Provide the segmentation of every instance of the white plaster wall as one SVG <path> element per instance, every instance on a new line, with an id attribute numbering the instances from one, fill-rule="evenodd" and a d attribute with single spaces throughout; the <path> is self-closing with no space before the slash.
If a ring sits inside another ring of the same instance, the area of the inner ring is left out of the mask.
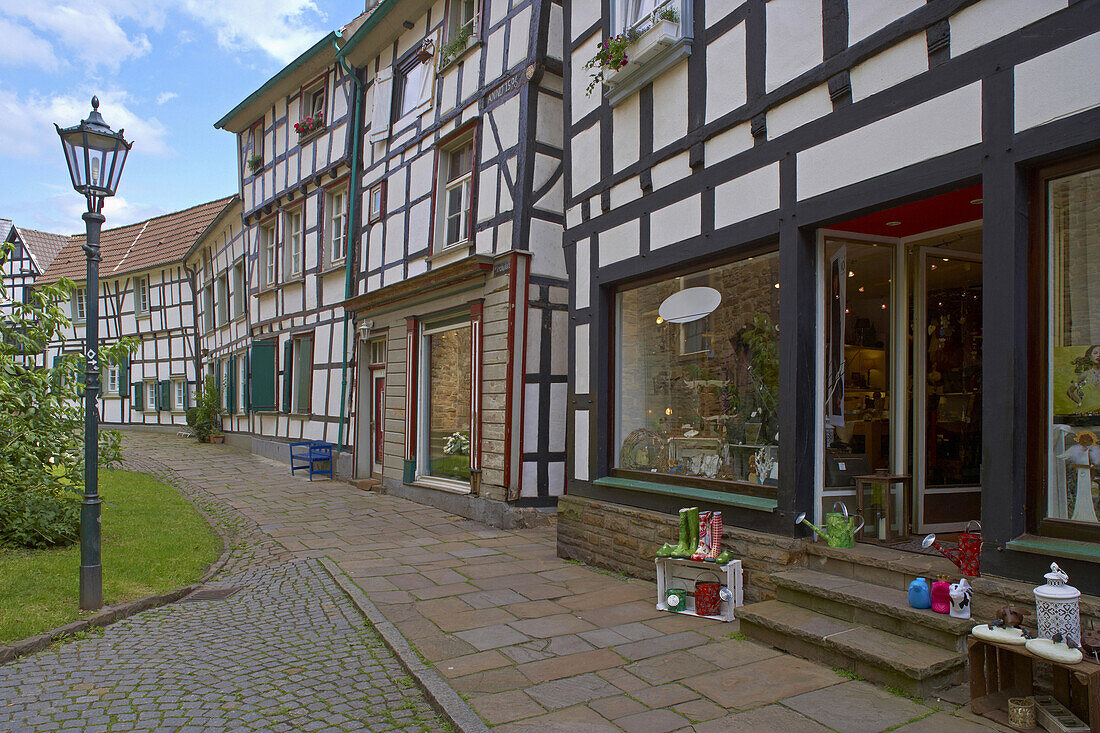
<path id="1" fill-rule="evenodd" d="M 653 125 L 653 149 L 658 150 L 684 137 L 687 132 L 688 85 L 687 81 L 688 71 L 688 63 L 684 61 L 661 75 L 653 82 L 654 116 Z"/>
<path id="2" fill-rule="evenodd" d="M 511 41 L 507 50 L 507 67 L 511 69 L 526 58 L 528 54 L 528 40 L 530 36 L 531 8 L 527 6 L 513 17 L 511 21 L 510 37 Z"/>
<path id="3" fill-rule="evenodd" d="M 766 129 L 768 139 L 773 139 L 826 115 L 832 112 L 832 104 L 827 85 L 820 85 L 807 92 L 777 106 L 768 111 L 766 117 Z"/>
<path id="4" fill-rule="evenodd" d="M 963 10 L 949 18 L 950 32 L 950 50 L 952 57 L 956 57 L 1031 23 L 1068 6 L 1068 0 L 984 0 Z"/>
<path id="5" fill-rule="evenodd" d="M 640 225 L 638 219 L 632 219 L 618 226 L 601 233 L 599 239 L 599 266 L 603 267 L 638 255 L 640 251 Z"/>
<path id="6" fill-rule="evenodd" d="M 688 177 L 691 173 L 688 153 L 684 152 L 658 164 L 651 169 L 651 175 L 654 191 Z"/>
<path id="7" fill-rule="evenodd" d="M 650 249 L 653 250 L 676 243 L 700 234 L 701 228 L 701 197 L 697 194 L 690 197 L 652 212 L 650 216 Z"/>
<path id="8" fill-rule="evenodd" d="M 981 82 L 976 82 L 810 148 L 797 155 L 797 197 L 801 200 L 963 148 L 981 142 Z"/>
<path id="9" fill-rule="evenodd" d="M 385 249 L 384 260 L 387 265 L 401 260 L 404 253 L 403 249 L 404 227 L 404 213 L 386 218 Z"/>
<path id="10" fill-rule="evenodd" d="M 590 239 L 582 239 L 575 244 L 575 267 L 574 286 L 575 308 L 580 309 L 590 307 L 590 292 L 591 265 Z"/>
<path id="11" fill-rule="evenodd" d="M 431 199 L 426 199 L 412 207 L 409 214 L 408 233 L 408 251 L 412 253 L 427 248 L 431 221 Z"/>
<path id="12" fill-rule="evenodd" d="M 557 224 L 533 218 L 530 222 L 530 233 L 529 246 L 533 256 L 531 267 L 534 274 L 563 278 L 567 277 L 564 252 L 561 245 L 563 228 Z"/>
<path id="13" fill-rule="evenodd" d="M 1015 66 L 1015 128 L 1017 132 L 1089 109 L 1100 105 L 1100 33 L 1096 33 Z"/>
<path id="14" fill-rule="evenodd" d="M 639 159 L 639 129 L 640 95 L 634 94 L 623 100 L 612 109 L 612 141 L 613 169 L 616 173 Z"/>
<path id="15" fill-rule="evenodd" d="M 545 94 L 539 94 L 536 133 L 536 140 L 550 145 L 557 148 L 562 148 L 564 136 L 563 128 L 564 120 L 563 103 L 561 99 Z"/>
<path id="16" fill-rule="evenodd" d="M 715 228 L 720 228 L 779 208 L 779 163 L 773 163 L 715 187 Z"/>
<path id="17" fill-rule="evenodd" d="M 571 195 L 575 196 L 593 186 L 600 180 L 600 165 L 599 126 L 597 124 L 573 136 L 571 150 Z"/>
<path id="18" fill-rule="evenodd" d="M 575 410 L 574 415 L 574 477 L 578 480 L 585 481 L 589 480 L 589 410 Z"/>
<path id="19" fill-rule="evenodd" d="M 563 11 L 561 6 L 552 4 L 550 6 L 550 16 L 548 26 L 548 33 L 547 54 L 551 57 L 559 60 L 563 59 L 564 42 Z"/>
<path id="20" fill-rule="evenodd" d="M 822 62 L 823 55 L 821 3 L 804 0 L 772 0 L 766 4 L 766 60 L 765 83 L 766 91 L 770 92 Z"/>
<path id="21" fill-rule="evenodd" d="M 594 0 L 582 0 L 569 3 L 571 31 L 574 43 L 580 38 L 582 33 L 586 31 L 601 18 L 601 3 Z M 490 0 L 498 3 L 503 0 Z"/>
<path id="22" fill-rule="evenodd" d="M 706 4 L 705 15 L 705 23 L 708 27 L 721 20 L 744 4 L 745 0 L 712 0 Z"/>
<path id="23" fill-rule="evenodd" d="M 746 103 L 747 97 L 746 52 L 745 25 L 743 21 L 709 44 L 706 49 L 707 84 L 706 93 L 706 122 L 710 122 Z"/>
<path id="24" fill-rule="evenodd" d="M 521 95 L 516 94 L 505 103 L 495 108 L 492 113 L 500 139 L 502 150 L 508 150 L 518 144 L 520 128 L 519 121 L 520 103 Z"/>
<path id="25" fill-rule="evenodd" d="M 850 72 L 850 81 L 853 101 L 858 101 L 920 74 L 928 70 L 927 40 L 925 34 L 918 33 L 853 67 Z"/>
<path id="26" fill-rule="evenodd" d="M 727 130 L 707 140 L 705 144 L 704 159 L 705 166 L 710 166 L 753 147 L 754 142 L 749 123 L 743 123 Z"/>
<path id="27" fill-rule="evenodd" d="M 585 62 L 593 57 L 597 51 L 597 45 L 601 39 L 600 34 L 595 34 L 573 53 L 571 62 L 573 71 L 571 83 L 571 111 L 572 121 L 576 122 L 597 108 L 600 102 L 602 91 L 602 86 L 598 84 L 589 96 L 586 91 L 590 78 L 590 70 L 584 69 Z"/>
<path id="28" fill-rule="evenodd" d="M 617 208 L 641 197 L 642 194 L 639 182 L 637 177 L 633 177 L 625 181 L 612 187 L 610 191 L 611 205 L 612 209 Z"/>
<path id="29" fill-rule="evenodd" d="M 574 383 L 575 394 L 584 395 L 590 393 L 590 324 L 582 324 L 575 327 L 575 359 L 574 370 L 575 374 Z"/>

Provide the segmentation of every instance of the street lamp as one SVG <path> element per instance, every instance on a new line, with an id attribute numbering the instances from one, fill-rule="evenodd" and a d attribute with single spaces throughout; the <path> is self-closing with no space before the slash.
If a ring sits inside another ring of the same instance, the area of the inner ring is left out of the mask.
<path id="1" fill-rule="evenodd" d="M 114 196 L 131 144 L 124 139 L 122 128 L 116 134 L 106 123 L 98 111 L 99 99 L 93 96 L 91 113 L 78 125 L 63 129 L 54 124 L 60 137 L 74 189 L 87 198 L 87 211 L 82 216 L 86 224 L 86 239 L 83 246 L 86 256 L 85 425 L 85 487 L 81 510 L 81 558 L 79 604 L 82 610 L 96 610 L 102 607 L 102 580 L 100 526 L 100 499 L 98 493 L 98 418 L 97 405 L 99 386 L 98 335 L 98 268 L 100 257 L 100 232 L 105 218 L 101 212 L 105 197 Z"/>

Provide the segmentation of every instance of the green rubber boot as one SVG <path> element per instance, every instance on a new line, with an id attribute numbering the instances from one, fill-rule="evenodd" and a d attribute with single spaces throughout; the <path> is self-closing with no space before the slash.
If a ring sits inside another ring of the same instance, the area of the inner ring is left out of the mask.
<path id="1" fill-rule="evenodd" d="M 723 565 L 730 561 L 733 557 L 730 550 L 725 550 L 716 558 L 715 562 L 719 565 Z"/>
<path id="2" fill-rule="evenodd" d="M 690 557 L 695 551 L 698 543 L 699 525 L 699 511 L 698 507 L 692 507 L 681 510 L 682 521 L 687 521 L 686 543 L 684 535 L 681 535 L 681 541 L 673 550 L 672 557 L 685 559 Z"/>
<path id="3" fill-rule="evenodd" d="M 687 509 L 681 509 L 679 513 L 680 515 L 680 522 L 678 544 L 674 545 L 666 543 L 656 552 L 656 557 L 674 557 L 677 550 L 687 544 L 686 539 L 689 534 L 689 526 L 687 523 Z"/>

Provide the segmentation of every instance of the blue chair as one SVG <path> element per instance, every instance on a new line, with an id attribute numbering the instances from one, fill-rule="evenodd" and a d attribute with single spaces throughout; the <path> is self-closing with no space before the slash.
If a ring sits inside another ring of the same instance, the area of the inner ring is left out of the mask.
<path id="1" fill-rule="evenodd" d="M 290 451 L 292 475 L 299 469 L 308 469 L 311 482 L 314 475 L 327 475 L 330 479 L 334 478 L 332 452 L 334 445 L 325 441 L 290 442 Z M 318 464 L 323 464 L 326 468 L 319 468 Z"/>

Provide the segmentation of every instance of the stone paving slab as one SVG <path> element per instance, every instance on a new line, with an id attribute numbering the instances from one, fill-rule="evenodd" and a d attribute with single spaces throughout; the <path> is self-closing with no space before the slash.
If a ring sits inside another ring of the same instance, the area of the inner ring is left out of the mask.
<path id="1" fill-rule="evenodd" d="M 859 729 L 880 730 L 897 724 L 921 733 L 931 720 L 998 729 L 945 701 L 931 705 L 903 698 L 738 636 L 736 625 L 655 611 L 653 584 L 600 571 L 557 558 L 554 527 L 503 531 L 396 497 L 359 490 L 341 481 L 308 481 L 290 476 L 288 466 L 225 446 L 201 445 L 175 437 L 128 431 L 128 454 L 194 482 L 251 523 L 276 550 L 292 558 L 327 556 L 353 580 L 382 614 L 495 731 L 752 731 L 817 732 L 846 725 L 835 708 L 857 716 L 860 706 L 871 706 Z"/>

